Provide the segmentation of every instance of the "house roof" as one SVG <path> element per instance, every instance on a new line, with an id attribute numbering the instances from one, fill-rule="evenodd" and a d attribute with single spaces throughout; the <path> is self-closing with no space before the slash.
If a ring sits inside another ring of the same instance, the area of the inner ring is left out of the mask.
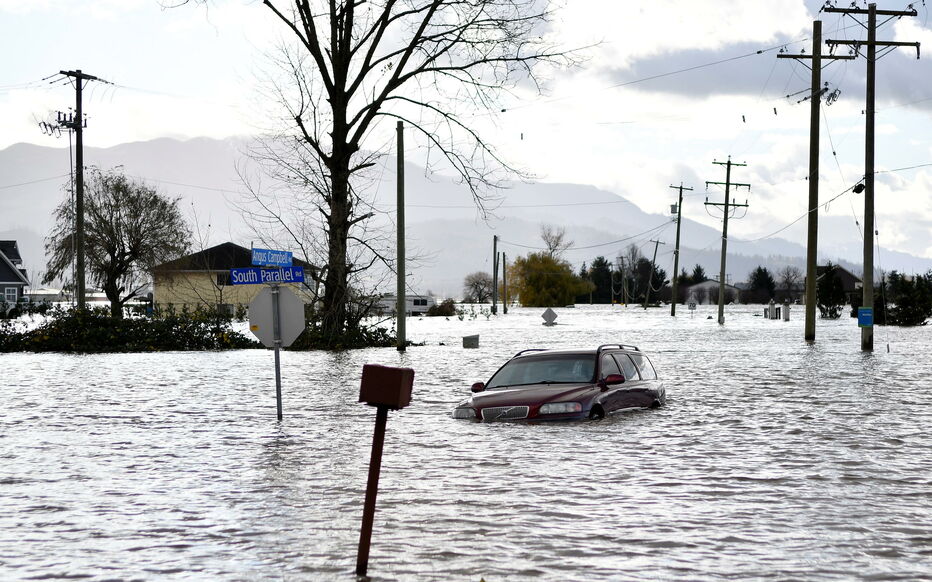
<path id="1" fill-rule="evenodd" d="M 12 264 L 17 265 L 23 263 L 15 240 L 0 240 L 0 253 L 4 254 Z"/>
<path id="2" fill-rule="evenodd" d="M 172 271 L 227 271 L 234 268 L 243 268 L 252 267 L 252 250 L 230 242 L 226 242 L 210 248 L 156 266 L 153 270 L 157 272 Z M 310 264 L 299 259 L 293 259 L 293 265 L 310 268 Z"/>
<path id="3" fill-rule="evenodd" d="M 850 279 L 857 283 L 861 283 L 863 281 L 861 279 L 840 265 L 832 265 L 833 269 L 841 276 L 846 276 Z M 817 277 L 819 277 L 827 271 L 829 265 L 823 265 L 816 268 Z"/>
<path id="4" fill-rule="evenodd" d="M 0 284 L 6 284 L 29 285 L 29 282 L 22 270 L 18 269 L 16 264 L 21 262 L 15 241 L 0 241 Z M 15 253 L 16 263 L 5 252 L 8 248 L 12 248 L 12 252 Z M 5 243 L 11 243 L 9 246 Z"/>

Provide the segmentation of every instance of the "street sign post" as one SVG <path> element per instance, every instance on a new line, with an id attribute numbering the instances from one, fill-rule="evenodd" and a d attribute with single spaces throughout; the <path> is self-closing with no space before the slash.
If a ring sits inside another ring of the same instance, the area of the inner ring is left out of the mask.
<path id="1" fill-rule="evenodd" d="M 377 414 L 369 470 L 357 558 L 356 575 L 364 578 L 367 574 L 368 562 L 382 456 L 388 410 L 398 410 L 410 404 L 415 370 L 408 368 L 398 368 L 369 364 L 364 364 L 362 374 L 359 401 L 377 407 Z"/>
<path id="2" fill-rule="evenodd" d="M 249 316 L 250 330 L 265 346 L 274 348 L 276 386 L 277 413 L 278 419 L 282 419 L 281 377 L 280 372 L 280 348 L 290 346 L 305 329 L 304 303 L 290 290 L 273 284 L 260 292 L 249 305 Z"/>
<path id="3" fill-rule="evenodd" d="M 869 307 L 859 307 L 857 315 L 858 322 L 858 326 L 862 328 L 867 327 L 873 327 L 873 308 Z"/>

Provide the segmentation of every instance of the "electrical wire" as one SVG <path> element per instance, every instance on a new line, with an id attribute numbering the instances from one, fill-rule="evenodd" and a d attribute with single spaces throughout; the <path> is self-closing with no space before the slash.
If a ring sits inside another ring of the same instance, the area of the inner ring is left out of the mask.
<path id="1" fill-rule="evenodd" d="M 661 230 L 669 226 L 672 222 L 667 222 L 637 234 L 624 238 L 613 241 L 592 245 L 569 247 L 563 250 L 583 250 L 613 245 L 635 239 L 650 233 Z M 550 250 L 546 247 L 527 245 L 516 243 L 499 238 L 499 242 L 513 246 L 523 248 L 534 250 Z"/>
<path id="2" fill-rule="evenodd" d="M 767 235 L 752 239 L 737 239 L 731 242 L 742 243 L 751 243 L 760 241 L 774 236 L 784 231 L 818 209 L 818 207 L 811 209 L 796 219 L 777 230 Z M 856 185 L 851 186 L 829 200 L 819 205 L 820 206 L 824 206 L 829 204 L 838 198 L 852 191 Z"/>
<path id="3" fill-rule="evenodd" d="M 34 180 L 15 184 L 4 185 L 0 186 L 0 190 L 3 190 L 32 184 L 59 179 L 70 176 L 70 174 L 61 174 L 63 175 L 58 175 Z"/>

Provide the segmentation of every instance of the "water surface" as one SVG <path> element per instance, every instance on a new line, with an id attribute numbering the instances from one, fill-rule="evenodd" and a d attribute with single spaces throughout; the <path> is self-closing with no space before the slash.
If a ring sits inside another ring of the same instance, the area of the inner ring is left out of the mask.
<path id="1" fill-rule="evenodd" d="M 795 308 L 790 323 L 755 317 L 760 307 L 730 307 L 724 328 L 716 324 L 714 306 L 671 318 L 667 309 L 582 306 L 558 311 L 558 326 L 541 326 L 540 309 L 511 309 L 507 316 L 409 319 L 409 339 L 427 343 L 401 354 L 390 348 L 340 353 L 282 353 L 284 421 L 275 420 L 273 358 L 269 351 L 91 355 L 1 354 L 0 483 L 0 580 L 352 580 L 375 411 L 356 402 L 363 363 L 379 363 L 416 369 L 412 407 L 390 414 L 369 572 L 375 580 L 932 580 L 932 329 L 876 328 L 874 354 L 863 354 L 855 320 L 819 321 L 815 345 L 803 343 L 802 308 Z M 577 347 L 632 342 L 648 353 L 667 382 L 669 404 L 663 409 L 625 413 L 597 422 L 548 424 L 478 423 L 450 419 L 449 413 L 476 380 L 486 380 L 511 354 L 528 347 Z M 463 350 L 461 336 L 480 333 L 480 349 Z"/>

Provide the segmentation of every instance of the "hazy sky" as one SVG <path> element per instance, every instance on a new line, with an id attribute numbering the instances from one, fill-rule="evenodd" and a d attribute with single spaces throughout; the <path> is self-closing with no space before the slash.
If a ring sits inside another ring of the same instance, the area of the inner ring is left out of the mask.
<path id="1" fill-rule="evenodd" d="M 722 199 L 720 188 L 705 188 L 705 181 L 724 181 L 724 168 L 711 162 L 731 158 L 749 165 L 733 171 L 732 180 L 751 184 L 747 217 L 729 224 L 731 234 L 749 239 L 769 235 L 803 215 L 806 209 L 809 120 L 809 102 L 797 103 L 809 85 L 809 70 L 794 61 L 775 58 L 780 49 L 810 52 L 812 20 L 822 19 L 825 38 L 865 38 L 864 30 L 853 19 L 819 12 L 822 2 L 795 0 L 568 0 L 550 33 L 571 47 L 600 43 L 585 52 L 587 60 L 579 69 L 552 73 L 544 97 L 527 92 L 506 98 L 506 111 L 495 119 L 477 118 L 477 126 L 491 130 L 503 155 L 543 180 L 591 184 L 620 193 L 650 212 L 666 212 L 676 196 L 668 185 L 683 183 L 696 189 L 683 208 L 690 217 L 714 226 L 719 220 L 706 214 L 702 201 Z M 74 104 L 73 88 L 41 80 L 63 69 L 81 69 L 113 84 L 90 84 L 85 93 L 88 145 L 104 146 L 159 137 L 231 136 L 253 133 L 265 123 L 254 81 L 267 62 L 263 57 L 282 36 L 281 27 L 259 0 L 213 0 L 207 5 L 164 9 L 158 0 L 0 0 L 3 65 L 0 75 L 0 148 L 19 142 L 66 145 L 40 133 L 37 122 Z M 877 170 L 894 170 L 877 175 L 877 226 L 881 246 L 932 258 L 932 57 L 916 60 L 914 49 L 902 49 L 885 56 L 877 65 Z M 863 173 L 865 60 L 832 63 L 822 76 L 840 96 L 831 106 L 822 106 L 821 200 L 829 200 L 855 183 Z M 918 17 L 890 21 L 878 32 L 879 39 L 921 42 L 932 51 L 931 8 L 915 1 Z M 821 212 L 839 219 L 831 236 L 858 238 L 864 198 L 846 193 Z M 803 243 L 805 220 L 779 234 Z M 878 8 L 903 10 L 907 3 L 878 0 Z"/>

